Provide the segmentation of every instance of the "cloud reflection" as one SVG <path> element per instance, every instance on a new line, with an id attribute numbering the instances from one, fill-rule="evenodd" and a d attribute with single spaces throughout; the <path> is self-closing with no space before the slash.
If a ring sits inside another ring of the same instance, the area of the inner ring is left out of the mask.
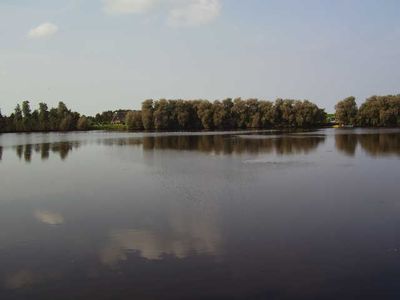
<path id="1" fill-rule="evenodd" d="M 127 253 L 132 252 L 137 252 L 143 258 L 150 260 L 160 260 L 166 255 L 171 255 L 180 258 L 184 258 L 193 252 L 201 252 L 204 250 L 210 250 L 210 245 L 197 240 L 197 243 L 187 238 L 178 238 L 180 237 L 171 238 L 166 234 L 144 230 L 126 229 L 123 229 L 112 232 L 110 238 L 110 244 L 100 251 L 100 259 L 103 264 L 108 265 L 113 265 L 119 262 L 127 259 Z"/>
<path id="2" fill-rule="evenodd" d="M 4 285 L 6 289 L 18 289 L 28 287 L 34 284 L 35 282 L 35 277 L 33 273 L 31 271 L 27 270 L 22 270 L 11 274 L 6 277 Z"/>
<path id="3" fill-rule="evenodd" d="M 39 221 L 46 224 L 53 225 L 60 225 L 64 223 L 64 218 L 61 214 L 54 212 L 43 210 L 35 210 L 34 213 L 34 217 Z"/>
<path id="4" fill-rule="evenodd" d="M 111 231 L 109 237 L 108 244 L 99 252 L 100 260 L 103 264 L 111 266 L 119 262 L 127 259 L 128 253 L 136 253 L 141 257 L 150 260 L 159 260 L 166 256 L 170 255 L 182 259 L 194 254 L 206 253 L 215 255 L 219 253 L 221 248 L 221 235 L 217 223 L 217 214 L 214 208 L 199 206 L 192 206 L 185 209 L 178 205 L 174 205 L 168 209 L 165 215 L 167 219 L 164 228 L 160 229 L 147 228 L 145 229 L 120 229 Z"/>

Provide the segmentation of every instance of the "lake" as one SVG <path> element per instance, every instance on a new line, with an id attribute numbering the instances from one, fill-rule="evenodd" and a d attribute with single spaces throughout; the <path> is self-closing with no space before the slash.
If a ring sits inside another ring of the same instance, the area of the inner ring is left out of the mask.
<path id="1" fill-rule="evenodd" d="M 317 131 L 284 133 L 275 131 L 196 133 L 147 133 L 82 132 L 70 133 L 2 134 L 0 138 L 0 299 L 310 299 L 400 299 L 400 129 L 322 129 Z"/>

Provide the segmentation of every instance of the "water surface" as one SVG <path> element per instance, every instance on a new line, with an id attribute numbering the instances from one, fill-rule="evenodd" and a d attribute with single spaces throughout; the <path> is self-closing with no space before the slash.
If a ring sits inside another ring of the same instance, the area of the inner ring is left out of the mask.
<path id="1" fill-rule="evenodd" d="M 400 249 L 400 131 L 395 129 L 375 130 L 339 130 L 327 129 L 312 132 L 282 133 L 273 131 L 202 133 L 171 133 L 155 134 L 91 132 L 86 133 L 2 134 L 0 138 L 0 299 L 400 299 Z"/>

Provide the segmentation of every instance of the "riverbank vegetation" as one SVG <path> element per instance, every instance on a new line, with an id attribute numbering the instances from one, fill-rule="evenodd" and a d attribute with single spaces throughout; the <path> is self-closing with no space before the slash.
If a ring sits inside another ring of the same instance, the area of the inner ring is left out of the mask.
<path id="1" fill-rule="evenodd" d="M 194 101 L 176 100 L 168 100 L 162 99 L 157 101 L 147 100 L 143 102 L 141 111 L 133 111 L 127 114 L 126 123 L 128 128 L 132 130 L 220 130 L 245 129 L 256 129 L 280 127 L 301 128 L 321 126 L 325 121 L 326 116 L 325 112 L 316 105 L 308 101 L 290 100 L 279 99 L 274 102 L 262 101 L 255 99 L 242 100 L 240 97 L 234 100 L 229 98 L 222 101 L 192 100 Z"/>
<path id="2" fill-rule="evenodd" d="M 370 97 L 358 108 L 354 97 L 350 97 L 338 102 L 335 108 L 336 110 L 335 116 L 338 124 L 345 125 L 350 125 L 364 127 L 396 127 L 400 126 L 400 95 L 388 95 L 386 96 L 374 96 Z"/>
<path id="3" fill-rule="evenodd" d="M 3 116 L 0 111 L 0 132 L 22 132 L 45 131 L 62 131 L 85 130 L 89 129 L 89 122 L 88 118 L 70 110 L 63 102 L 59 102 L 58 107 L 49 109 L 46 103 L 39 103 L 39 107 L 32 112 L 29 101 L 25 101 L 17 105 L 13 113 L 9 116 Z"/>
<path id="4" fill-rule="evenodd" d="M 56 108 L 48 108 L 47 103 L 39 103 L 38 108 L 32 111 L 28 100 L 17 105 L 13 113 L 8 116 L 3 116 L 0 111 L 0 132 L 62 131 L 85 130 L 110 130 L 153 131 L 213 130 L 267 129 L 272 128 L 307 128 L 318 127 L 336 122 L 336 124 L 366 127 L 395 127 L 400 126 L 400 95 L 389 95 L 387 96 L 373 96 L 367 99 L 359 108 L 354 97 L 349 97 L 337 103 L 335 115 L 326 115 L 325 111 L 312 102 L 305 100 L 278 99 L 274 102 L 251 99 L 244 100 L 240 98 L 233 99 L 229 98 L 221 101 L 217 100 L 213 102 L 206 100 L 147 100 L 142 103 L 141 110 L 127 110 L 107 111 L 97 114 L 93 117 L 81 115 L 68 109 L 64 103 L 60 101 Z"/>
<path id="5" fill-rule="evenodd" d="M 243 100 L 239 98 L 233 100 L 229 98 L 222 101 L 194 100 L 147 100 L 142 103 L 142 107 L 140 111 L 129 110 L 107 111 L 92 117 L 81 116 L 79 113 L 70 111 L 63 102 L 59 103 L 57 108 L 48 109 L 46 103 L 40 103 L 38 108 L 32 112 L 28 101 L 24 101 L 21 105 L 17 105 L 14 112 L 9 117 L 0 116 L 0 131 L 7 132 L 54 131 L 63 131 L 96 129 L 101 130 L 155 130 L 160 131 L 169 130 L 173 131 L 180 130 L 222 130 L 245 129 L 258 129 L 282 127 L 287 128 L 304 128 L 317 127 L 324 124 L 326 117 L 325 111 L 309 101 L 289 100 L 278 99 L 274 102 L 262 101 L 255 99 Z"/>

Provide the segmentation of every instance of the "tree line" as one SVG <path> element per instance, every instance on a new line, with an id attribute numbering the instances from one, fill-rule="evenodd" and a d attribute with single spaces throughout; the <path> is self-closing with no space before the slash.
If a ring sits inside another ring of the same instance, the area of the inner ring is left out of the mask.
<path id="1" fill-rule="evenodd" d="M 316 105 L 307 100 L 301 101 L 297 100 L 279 99 L 273 102 L 254 99 L 242 100 L 241 98 L 233 99 L 229 98 L 222 101 L 217 100 L 213 102 L 206 100 L 168 100 L 164 99 L 156 100 L 147 100 L 142 103 L 141 111 L 131 111 L 127 113 L 125 124 L 129 130 L 220 130 L 243 129 L 255 129 L 279 127 L 289 127 L 293 128 L 302 127 L 314 127 L 322 125 L 325 121 L 326 117 L 326 113 Z"/>
<path id="2" fill-rule="evenodd" d="M 342 125 L 351 125 L 365 127 L 396 127 L 400 126 L 400 95 L 389 95 L 385 96 L 374 96 L 367 98 L 365 102 L 358 108 L 357 104 L 354 97 L 349 97 L 341 101 L 339 101 L 335 107 L 336 112 L 335 115 L 337 122 Z"/>
<path id="3" fill-rule="evenodd" d="M 3 116 L 0 110 L 0 132 L 20 132 L 43 131 L 62 131 L 85 130 L 89 129 L 89 119 L 85 116 L 81 116 L 79 113 L 71 111 L 63 102 L 59 102 L 57 107 L 49 109 L 47 103 L 39 103 L 38 108 L 32 111 L 29 101 L 23 101 L 21 105 L 19 103 L 15 108 L 14 112 L 8 116 Z"/>
<path id="4" fill-rule="evenodd" d="M 140 111 L 129 110 L 107 111 L 97 114 L 93 117 L 81 115 L 68 109 L 64 102 L 59 102 L 57 107 L 49 109 L 46 103 L 39 103 L 38 108 L 32 111 L 29 101 L 25 101 L 17 105 L 13 113 L 8 116 L 3 116 L 0 110 L 0 132 L 60 131 L 85 130 L 99 128 L 104 125 L 110 124 L 114 121 L 116 114 L 124 116 L 119 128 L 130 130 L 223 130 L 246 129 L 287 128 L 304 128 L 317 127 L 327 123 L 327 113 L 315 104 L 307 100 L 278 99 L 274 102 L 255 99 L 244 100 L 240 98 L 233 99 L 228 98 L 221 101 L 217 100 L 213 102 L 206 100 L 169 100 L 165 99 L 144 101 Z M 400 95 L 389 95 L 387 96 L 373 96 L 369 98 L 358 108 L 354 97 L 350 97 L 338 102 L 335 108 L 335 121 L 342 125 L 350 125 L 366 127 L 393 127 L 400 126 Z"/>

